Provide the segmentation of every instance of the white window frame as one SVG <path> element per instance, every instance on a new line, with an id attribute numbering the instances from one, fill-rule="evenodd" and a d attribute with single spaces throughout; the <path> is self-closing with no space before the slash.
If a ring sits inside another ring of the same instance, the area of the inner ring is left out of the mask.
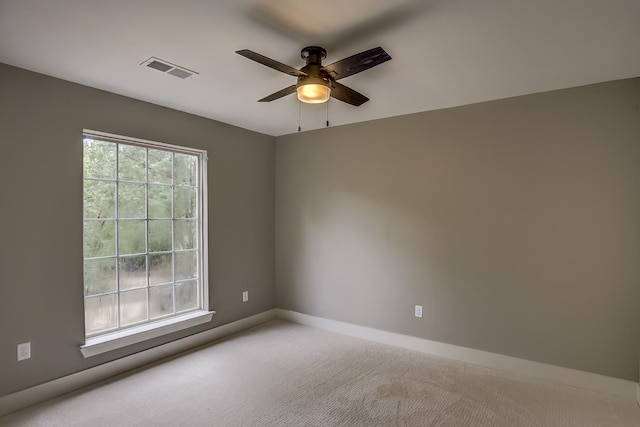
<path id="1" fill-rule="evenodd" d="M 80 351 L 85 358 L 104 353 L 201 324 L 210 322 L 215 312 L 209 309 L 208 262 L 208 240 L 207 181 L 207 152 L 204 150 L 182 147 L 174 145 L 86 129 L 83 129 L 83 135 L 103 141 L 166 150 L 176 153 L 196 154 L 200 159 L 198 216 L 201 229 L 198 237 L 199 251 L 199 271 L 201 283 L 201 308 L 199 309 L 130 327 L 123 328 L 112 332 L 108 332 L 85 338 L 85 344 L 80 346 Z"/>

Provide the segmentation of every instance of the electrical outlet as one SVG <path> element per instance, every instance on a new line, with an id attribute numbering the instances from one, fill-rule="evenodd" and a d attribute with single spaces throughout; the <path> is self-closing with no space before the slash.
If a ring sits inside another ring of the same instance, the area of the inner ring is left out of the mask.
<path id="1" fill-rule="evenodd" d="M 415 317 L 420 318 L 424 317 L 423 316 L 423 307 L 420 305 L 415 305 Z"/>
<path id="2" fill-rule="evenodd" d="M 247 291 L 243 291 L 242 296 L 242 300 L 243 302 L 247 302 L 249 299 L 249 292 Z"/>
<path id="3" fill-rule="evenodd" d="M 17 345 L 17 360 L 20 361 L 31 358 L 31 353 L 30 342 L 25 342 L 27 343 L 22 343 Z"/>

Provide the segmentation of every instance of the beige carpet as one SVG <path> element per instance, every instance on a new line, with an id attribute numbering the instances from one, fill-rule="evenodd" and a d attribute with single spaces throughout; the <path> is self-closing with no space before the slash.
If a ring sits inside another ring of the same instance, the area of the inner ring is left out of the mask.
<path id="1" fill-rule="evenodd" d="M 153 366 L 1 418 L 1 426 L 355 426 L 640 426 L 640 411 L 635 402 L 535 380 L 520 378 L 494 370 L 466 364 L 281 321 L 272 321 L 225 340 Z"/>

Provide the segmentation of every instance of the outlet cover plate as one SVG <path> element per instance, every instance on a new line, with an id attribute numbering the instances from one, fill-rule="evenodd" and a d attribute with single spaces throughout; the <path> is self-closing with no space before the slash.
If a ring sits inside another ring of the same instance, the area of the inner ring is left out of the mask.
<path id="1" fill-rule="evenodd" d="M 30 358 L 31 356 L 30 342 L 25 342 L 27 343 L 22 343 L 17 345 L 17 360 L 20 361 L 25 360 Z"/>
<path id="2" fill-rule="evenodd" d="M 243 302 L 247 302 L 249 299 L 249 292 L 247 291 L 243 291 L 242 296 L 242 300 Z"/>
<path id="3" fill-rule="evenodd" d="M 423 307 L 420 305 L 415 305 L 415 317 L 420 318 L 424 317 L 423 316 Z"/>

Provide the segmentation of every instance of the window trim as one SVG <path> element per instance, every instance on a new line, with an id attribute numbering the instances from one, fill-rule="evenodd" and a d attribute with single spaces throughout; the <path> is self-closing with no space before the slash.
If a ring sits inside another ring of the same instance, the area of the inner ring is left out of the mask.
<path id="1" fill-rule="evenodd" d="M 207 167 L 209 157 L 205 149 L 187 148 L 175 145 L 87 129 L 83 129 L 81 134 L 110 142 L 137 145 L 151 148 L 168 149 L 175 152 L 191 154 L 198 151 L 202 158 L 201 171 L 199 175 L 200 199 L 201 232 L 199 238 L 199 247 L 201 251 L 201 270 L 202 294 L 201 309 L 188 312 L 127 328 L 88 337 L 85 331 L 85 343 L 79 348 L 85 358 L 104 353 L 202 324 L 210 322 L 216 312 L 209 309 L 208 238 Z M 83 327 L 84 325 L 84 309 L 83 311 Z"/>
<path id="2" fill-rule="evenodd" d="M 85 339 L 85 344 L 80 346 L 80 350 L 84 358 L 93 356 L 142 342 L 150 339 L 159 337 L 191 327 L 210 322 L 213 316 L 217 312 L 200 310 L 186 313 L 186 314 L 168 318 L 155 322 L 146 323 L 141 325 Z"/>

